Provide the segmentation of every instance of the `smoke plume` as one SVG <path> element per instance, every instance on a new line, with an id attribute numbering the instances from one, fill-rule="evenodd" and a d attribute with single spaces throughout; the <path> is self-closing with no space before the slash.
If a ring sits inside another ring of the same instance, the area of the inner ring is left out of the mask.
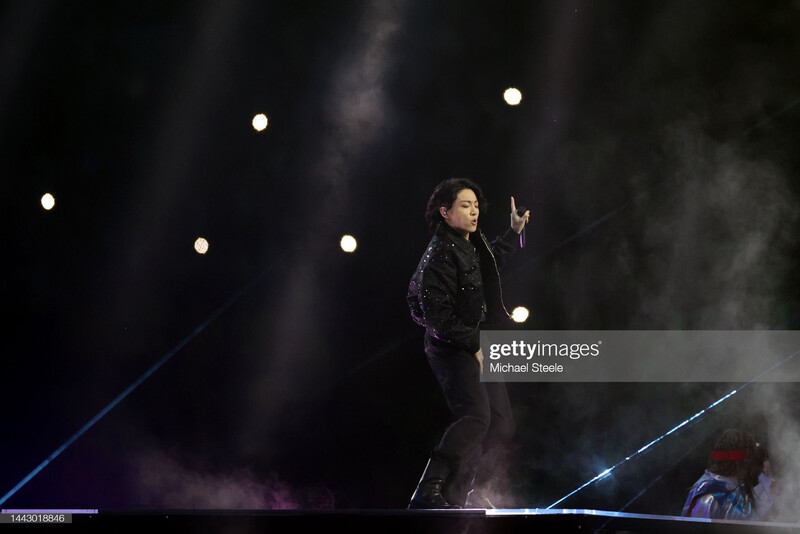
<path id="1" fill-rule="evenodd" d="M 270 473 L 265 479 L 246 469 L 240 468 L 230 472 L 217 472 L 213 470 L 193 467 L 182 461 L 163 452 L 153 450 L 139 456 L 137 460 L 137 490 L 143 500 L 142 505 L 153 508 L 231 510 L 241 509 L 258 510 L 305 509 L 332 509 L 334 505 L 334 496 L 331 491 L 323 488 L 300 488 L 292 486 L 275 473 Z"/>

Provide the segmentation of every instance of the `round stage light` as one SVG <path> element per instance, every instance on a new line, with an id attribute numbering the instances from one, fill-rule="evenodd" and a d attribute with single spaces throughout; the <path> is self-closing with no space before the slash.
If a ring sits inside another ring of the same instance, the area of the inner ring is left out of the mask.
<path id="1" fill-rule="evenodd" d="M 252 121 L 252 125 L 255 130 L 260 132 L 267 128 L 268 123 L 268 119 L 265 114 L 258 114 L 253 117 Z"/>
<path id="2" fill-rule="evenodd" d="M 199 254 L 204 254 L 208 251 L 209 247 L 209 243 L 206 239 L 202 237 L 198 237 L 194 243 L 194 247 L 195 251 Z"/>
<path id="3" fill-rule="evenodd" d="M 515 308 L 512 312 L 512 320 L 518 323 L 524 322 L 528 319 L 529 315 L 529 310 L 524 307 L 520 306 Z"/>
<path id="4" fill-rule="evenodd" d="M 344 235 L 340 241 L 340 245 L 343 251 L 350 253 L 355 251 L 357 247 L 357 241 L 353 236 L 349 235 Z"/>
<path id="5" fill-rule="evenodd" d="M 41 198 L 41 204 L 45 210 L 50 210 L 54 207 L 55 201 L 54 197 L 49 193 L 45 193 Z"/>
<path id="6" fill-rule="evenodd" d="M 517 89 L 512 87 L 505 90 L 504 94 L 504 98 L 505 102 L 509 105 L 514 106 L 518 105 L 521 101 L 522 97 L 521 92 Z"/>

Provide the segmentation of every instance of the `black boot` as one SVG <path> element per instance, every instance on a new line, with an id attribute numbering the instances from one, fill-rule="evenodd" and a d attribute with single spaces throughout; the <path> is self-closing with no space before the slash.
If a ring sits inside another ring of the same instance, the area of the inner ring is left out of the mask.
<path id="1" fill-rule="evenodd" d="M 462 507 L 456 504 L 451 504 L 446 501 L 442 494 L 442 489 L 450 472 L 450 467 L 442 460 L 432 455 L 408 506 L 409 509 L 457 509 Z"/>

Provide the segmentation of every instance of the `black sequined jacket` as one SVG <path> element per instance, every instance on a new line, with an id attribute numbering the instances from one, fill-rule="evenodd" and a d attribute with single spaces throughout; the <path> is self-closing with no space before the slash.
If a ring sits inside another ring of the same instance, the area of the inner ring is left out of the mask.
<path id="1" fill-rule="evenodd" d="M 480 229 L 473 233 L 468 240 L 443 222 L 432 238 L 410 282 L 407 297 L 407 301 L 413 320 L 424 327 L 430 335 L 473 353 L 480 349 L 479 326 L 482 321 L 495 324 L 510 317 L 502 299 L 499 270 L 508 257 L 520 247 L 518 235 L 510 228 L 490 244 Z"/>

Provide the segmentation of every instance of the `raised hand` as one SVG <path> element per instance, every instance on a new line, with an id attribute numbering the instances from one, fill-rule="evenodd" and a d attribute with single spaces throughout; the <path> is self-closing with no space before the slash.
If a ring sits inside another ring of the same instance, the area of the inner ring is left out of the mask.
<path id="1" fill-rule="evenodd" d="M 521 233 L 525 225 L 529 222 L 530 214 L 530 210 L 527 210 L 522 214 L 517 213 L 517 210 L 515 200 L 513 196 L 511 196 L 511 227 L 517 234 Z"/>

